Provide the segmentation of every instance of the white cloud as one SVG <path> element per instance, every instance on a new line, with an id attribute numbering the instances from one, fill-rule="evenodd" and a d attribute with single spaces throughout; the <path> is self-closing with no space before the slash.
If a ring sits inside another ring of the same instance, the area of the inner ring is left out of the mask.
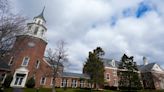
<path id="1" fill-rule="evenodd" d="M 81 72 L 82 66 L 88 55 L 88 52 L 94 49 L 98 46 L 100 46 L 104 49 L 106 53 L 105 57 L 109 58 L 113 58 L 119 61 L 124 52 L 129 55 L 133 55 L 138 63 L 142 64 L 142 56 L 147 56 L 151 63 L 152 62 L 156 61 L 160 64 L 164 66 L 164 63 L 162 63 L 164 52 L 162 52 L 164 48 L 164 41 L 161 39 L 164 39 L 163 34 L 164 36 L 164 26 L 163 28 L 164 20 L 164 14 L 163 1 L 157 0 L 157 2 L 146 0 L 123 0 L 125 1 L 117 0 L 48 0 L 43 2 L 38 2 L 38 0 L 22 0 L 18 2 L 18 0 L 14 0 L 15 2 L 15 6 L 18 7 L 17 9 L 23 12 L 28 16 L 33 17 L 39 13 L 44 5 L 44 2 L 46 6 L 45 17 L 47 20 L 47 26 L 48 30 L 47 35 L 48 41 L 49 39 L 48 47 L 53 47 L 57 40 L 63 39 L 67 41 L 69 50 L 68 51 L 71 66 L 67 68 L 67 71 Z M 138 18 L 135 15 L 138 5 L 138 4 L 143 1 L 148 4 L 151 4 L 151 8 L 156 8 L 152 10 L 145 13 L 142 17 Z M 127 8 L 132 9 L 131 16 L 124 17 L 122 13 Z M 111 25 L 111 17 L 116 17 L 115 25 Z"/>

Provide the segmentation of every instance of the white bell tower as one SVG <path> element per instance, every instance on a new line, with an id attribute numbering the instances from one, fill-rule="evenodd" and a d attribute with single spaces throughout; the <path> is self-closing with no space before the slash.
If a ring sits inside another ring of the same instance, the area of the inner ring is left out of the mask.
<path id="1" fill-rule="evenodd" d="M 46 21 L 43 15 L 44 15 L 45 6 L 42 11 L 38 16 L 34 17 L 32 23 L 28 23 L 27 26 L 28 35 L 32 36 L 37 37 L 45 41 L 46 41 L 45 32 L 46 34 L 47 28 L 45 26 Z"/>

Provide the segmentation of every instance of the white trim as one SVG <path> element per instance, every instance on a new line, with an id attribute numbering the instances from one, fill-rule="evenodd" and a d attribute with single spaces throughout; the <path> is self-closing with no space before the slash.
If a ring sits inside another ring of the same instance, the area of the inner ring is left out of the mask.
<path id="1" fill-rule="evenodd" d="M 13 64 L 14 60 L 13 62 L 14 57 L 12 56 L 10 59 L 9 63 L 8 64 L 9 66 Z M 11 64 L 11 62 L 12 62 L 12 63 Z"/>
<path id="2" fill-rule="evenodd" d="M 115 79 L 114 78 L 113 83 L 114 81 L 113 86 L 118 86 L 118 81 L 119 80 Z"/>
<path id="3" fill-rule="evenodd" d="M 110 81 L 110 73 L 106 73 L 106 77 L 105 75 L 106 80 Z"/>
<path id="4" fill-rule="evenodd" d="M 85 86 L 85 80 L 80 80 L 80 88 L 84 88 Z"/>
<path id="5" fill-rule="evenodd" d="M 46 83 L 46 77 L 41 77 L 40 81 L 40 85 L 45 85 Z M 44 83 L 42 83 L 43 78 L 45 78 Z"/>
<path id="6" fill-rule="evenodd" d="M 6 72 L 5 74 L 4 72 L 4 76 L 1 82 L 3 84 L 7 76 Z"/>
<path id="7" fill-rule="evenodd" d="M 30 60 L 31 59 L 27 56 L 25 57 L 24 56 L 21 66 L 28 66 L 28 64 Z M 25 58 L 27 58 L 28 60 L 26 65 L 23 65 L 24 63 Z"/>
<path id="8" fill-rule="evenodd" d="M 40 65 L 40 61 L 38 59 L 36 62 L 35 68 L 38 69 Z"/>
<path id="9" fill-rule="evenodd" d="M 60 87 L 65 87 L 66 86 L 67 88 L 68 84 L 68 80 L 66 78 L 62 78 L 61 85 Z M 66 81 L 63 81 L 64 80 Z M 63 84 L 63 85 L 62 86 L 62 84 Z"/>
<path id="10" fill-rule="evenodd" d="M 55 78 L 51 78 L 51 82 L 50 85 L 53 85 L 53 79 Z"/>
<path id="11" fill-rule="evenodd" d="M 21 67 L 17 69 L 16 70 L 13 76 L 13 79 L 10 85 L 12 87 L 25 87 L 25 85 L 28 74 L 29 71 L 25 68 L 27 67 Z M 16 75 L 19 74 L 24 74 L 25 76 L 23 78 L 21 85 L 15 85 L 15 83 L 17 76 Z"/>
<path id="12" fill-rule="evenodd" d="M 109 67 L 105 67 L 105 69 L 116 69 L 117 70 L 119 68 Z"/>
<path id="13" fill-rule="evenodd" d="M 50 66 L 52 66 L 45 60 L 47 59 L 43 58 L 43 61 L 46 63 Z"/>
<path id="14" fill-rule="evenodd" d="M 71 86 L 72 88 L 76 88 L 77 86 L 77 79 L 72 79 Z"/>

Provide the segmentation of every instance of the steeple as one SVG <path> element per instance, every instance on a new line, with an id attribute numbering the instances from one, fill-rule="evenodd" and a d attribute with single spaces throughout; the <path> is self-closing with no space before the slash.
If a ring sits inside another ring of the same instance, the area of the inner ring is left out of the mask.
<path id="1" fill-rule="evenodd" d="M 45 7 L 44 5 L 42 12 L 37 16 L 33 18 L 35 19 L 36 18 L 40 18 L 44 20 L 45 23 L 46 21 L 44 17 L 44 13 Z"/>
<path id="2" fill-rule="evenodd" d="M 45 25 L 46 21 L 43 15 L 44 15 L 45 6 L 42 11 L 38 16 L 34 17 L 32 22 L 27 24 L 28 30 L 27 30 L 29 34 L 29 35 L 42 39 L 46 41 L 45 34 L 47 30 L 46 26 Z"/>

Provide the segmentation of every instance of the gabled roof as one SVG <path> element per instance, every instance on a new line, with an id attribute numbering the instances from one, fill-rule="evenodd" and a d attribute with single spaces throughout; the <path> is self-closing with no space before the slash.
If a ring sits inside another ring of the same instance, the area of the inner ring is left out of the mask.
<path id="1" fill-rule="evenodd" d="M 49 65 L 57 65 L 57 62 L 51 62 L 48 58 L 44 57 L 44 58 L 47 62 Z M 64 67 L 62 63 L 59 62 L 59 66 L 62 67 Z"/>
<path id="2" fill-rule="evenodd" d="M 105 68 L 106 67 L 110 67 L 117 68 L 119 64 L 119 62 L 114 60 L 115 64 L 115 66 L 112 65 L 112 63 L 113 59 L 111 59 L 103 58 L 102 60 L 104 63 Z"/>
<path id="3" fill-rule="evenodd" d="M 153 67 L 156 63 L 150 63 L 146 65 L 139 65 L 137 66 L 140 71 L 143 72 L 150 72 L 151 71 Z"/>
<path id="4" fill-rule="evenodd" d="M 90 77 L 88 75 L 84 74 L 76 73 L 64 72 L 60 75 L 62 75 L 62 77 L 66 77 L 79 78 L 89 79 Z"/>

